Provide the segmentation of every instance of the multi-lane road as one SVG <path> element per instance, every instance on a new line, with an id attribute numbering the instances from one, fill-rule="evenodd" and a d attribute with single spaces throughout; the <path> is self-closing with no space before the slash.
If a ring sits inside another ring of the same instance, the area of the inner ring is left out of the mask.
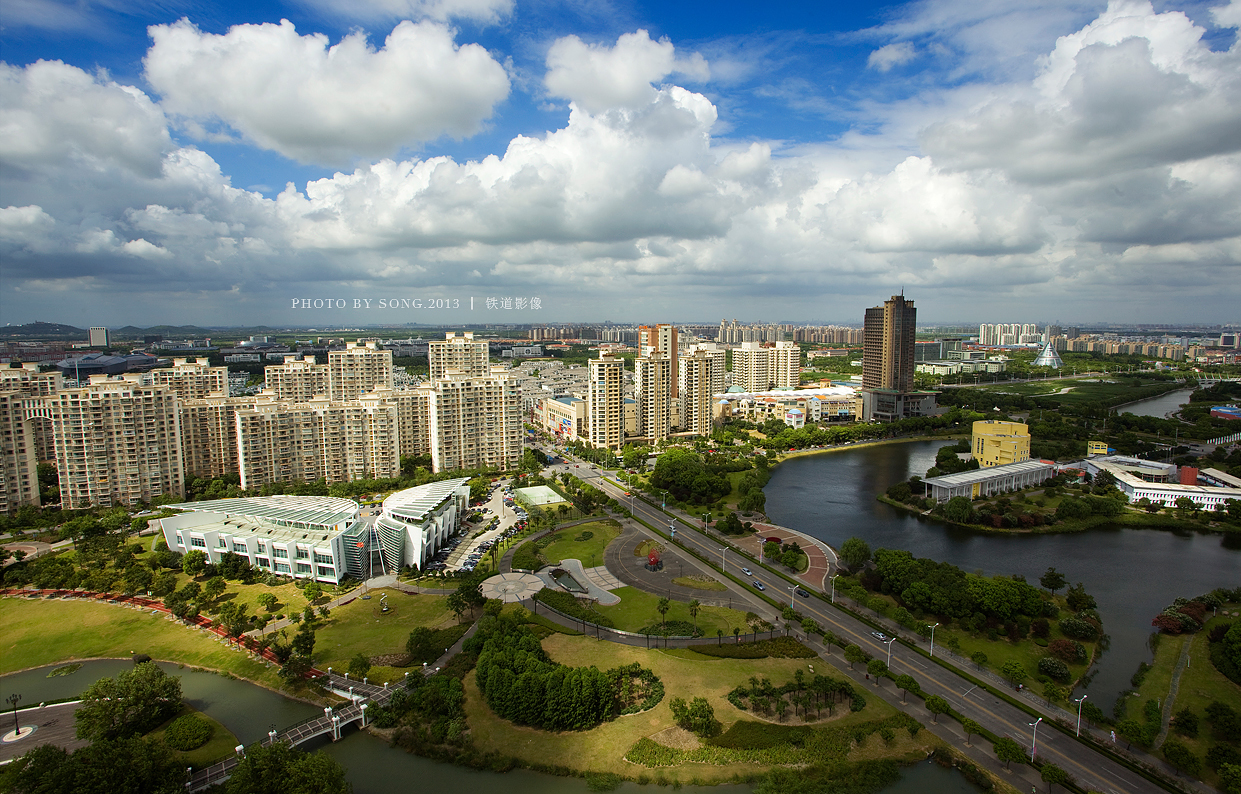
<path id="1" fill-rule="evenodd" d="M 1009 736 L 1029 750 L 1034 736 L 1033 717 L 949 669 L 944 668 L 898 641 L 891 648 L 891 670 L 895 675 L 908 674 L 916 678 L 924 693 L 944 697 L 959 714 L 975 720 L 997 736 Z M 1135 794 L 1160 791 L 1164 789 L 1044 722 L 1038 726 L 1037 751 L 1040 758 L 1066 770 L 1085 788 L 1111 794 Z M 878 658 L 887 660 L 888 646 L 872 635 L 873 628 L 830 604 L 820 593 L 808 598 L 794 598 L 795 609 Z M 728 574 L 748 583 L 744 586 L 725 579 L 734 594 L 756 600 L 757 594 L 749 582 L 760 581 L 765 587 L 763 594 L 777 602 L 790 603 L 792 584 L 762 566 L 731 553 L 724 555 Z M 719 542 L 677 519 L 676 542 L 717 566 L 721 556 Z M 626 492 L 605 479 L 607 474 L 585 463 L 568 462 L 552 467 L 587 480 L 627 507 L 632 501 Z M 636 497 L 632 502 L 634 516 L 654 527 L 669 528 L 670 515 Z M 742 565 L 751 569 L 752 575 L 742 573 Z"/>

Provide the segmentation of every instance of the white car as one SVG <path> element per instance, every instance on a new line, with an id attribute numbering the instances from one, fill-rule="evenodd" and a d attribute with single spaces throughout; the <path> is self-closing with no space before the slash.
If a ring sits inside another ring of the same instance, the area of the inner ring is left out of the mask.
<path id="1" fill-rule="evenodd" d="M 745 576 L 751 576 L 753 575 L 750 569 L 743 567 L 742 566 L 741 571 Z"/>

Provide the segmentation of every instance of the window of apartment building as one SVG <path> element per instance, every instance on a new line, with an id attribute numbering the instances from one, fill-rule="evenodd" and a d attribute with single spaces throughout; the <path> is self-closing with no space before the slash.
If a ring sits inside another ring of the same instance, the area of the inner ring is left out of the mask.
<path id="1" fill-rule="evenodd" d="M 218 548 L 228 549 L 228 544 L 226 539 L 221 537 L 222 538 L 218 538 Z"/>
<path id="2" fill-rule="evenodd" d="M 278 559 L 288 559 L 288 553 L 286 549 L 278 548 L 273 548 L 273 556 Z"/>
<path id="3" fill-rule="evenodd" d="M 317 575 L 320 577 L 331 577 L 335 575 L 335 572 L 333 568 L 320 565 L 317 568 Z"/>
<path id="4" fill-rule="evenodd" d="M 296 559 L 309 559 L 309 554 L 308 550 L 297 546 L 296 551 Z"/>
<path id="5" fill-rule="evenodd" d="M 233 552 L 239 554 L 247 554 L 247 547 L 242 543 L 233 542 L 232 547 Z"/>
<path id="6" fill-rule="evenodd" d="M 313 558 L 315 563 L 332 565 L 334 561 L 332 556 L 315 552 Z"/>
<path id="7" fill-rule="evenodd" d="M 305 573 L 309 574 L 311 571 L 311 565 L 306 563 L 296 563 L 296 569 L 297 573 Z"/>
<path id="8" fill-rule="evenodd" d="M 191 537 L 191 544 L 193 547 L 206 548 L 205 539 L 196 537 Z"/>
<path id="9" fill-rule="evenodd" d="M 289 573 L 290 571 L 289 564 L 276 562 L 275 565 L 275 571 L 283 573 Z"/>

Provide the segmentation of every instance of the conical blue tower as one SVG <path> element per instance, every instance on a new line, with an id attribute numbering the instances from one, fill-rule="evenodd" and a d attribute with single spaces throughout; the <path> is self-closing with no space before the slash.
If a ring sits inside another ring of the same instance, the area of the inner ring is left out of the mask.
<path id="1" fill-rule="evenodd" d="M 1038 366 L 1054 368 L 1061 368 L 1065 365 L 1050 341 L 1048 341 L 1042 350 L 1033 362 L 1033 366 Z"/>

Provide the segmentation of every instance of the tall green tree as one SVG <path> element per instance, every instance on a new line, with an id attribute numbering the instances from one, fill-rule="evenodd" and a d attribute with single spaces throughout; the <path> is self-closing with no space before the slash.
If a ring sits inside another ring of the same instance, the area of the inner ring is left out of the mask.
<path id="1" fill-rule="evenodd" d="M 848 539 L 842 544 L 840 551 L 840 559 L 851 571 L 859 569 L 871 559 L 871 549 L 865 541 L 855 536 Z"/>
<path id="2" fill-rule="evenodd" d="M 947 700 L 940 696 L 936 695 L 931 695 L 925 699 L 925 706 L 933 715 L 933 721 L 937 723 L 938 715 L 950 712 L 950 705 Z"/>
<path id="3" fill-rule="evenodd" d="M 181 709 L 181 690 L 180 679 L 166 674 L 155 662 L 143 662 L 113 678 L 104 678 L 97 681 L 83 694 L 81 705 L 75 712 L 77 738 L 95 741 L 116 739 L 147 732 L 176 714 Z"/>
<path id="4" fill-rule="evenodd" d="M 245 756 L 237 766 L 224 786 L 225 794 L 324 794 L 350 794 L 352 788 L 345 778 L 345 770 L 335 759 L 319 751 L 308 753 L 281 743 L 266 746 L 255 744 L 247 748 Z"/>
<path id="5" fill-rule="evenodd" d="M 135 735 L 124 738 L 98 740 L 71 753 L 48 744 L 36 747 L 0 770 L 0 790 L 9 794 L 59 794 L 63 792 L 75 794 L 115 794 L 120 791 L 136 794 L 178 794 L 185 791 L 186 774 L 184 764 L 161 743 L 147 741 Z"/>
<path id="6" fill-rule="evenodd" d="M 1067 786 L 1070 782 L 1070 776 L 1065 770 L 1052 763 L 1044 763 L 1040 770 L 1041 779 L 1048 784 L 1048 791 L 1051 792 L 1054 785 Z"/>
<path id="7" fill-rule="evenodd" d="M 661 629 L 666 629 L 666 615 L 670 608 L 670 599 L 666 598 L 659 598 L 656 608 L 661 616 Z"/>
<path id="8" fill-rule="evenodd" d="M 1065 587 L 1067 583 L 1066 578 L 1053 567 L 1049 567 L 1044 574 L 1040 577 L 1039 581 L 1042 586 L 1054 594 L 1058 590 Z"/>
<path id="9" fill-rule="evenodd" d="M 695 636 L 697 632 L 696 619 L 701 610 L 701 603 L 696 599 L 692 599 L 688 605 L 688 611 L 693 621 Z"/>
<path id="10" fill-rule="evenodd" d="M 194 549 L 183 555 L 181 562 L 182 566 L 182 570 L 187 576 L 196 577 L 202 574 L 205 570 L 208 559 L 206 553 L 200 550 Z"/>
<path id="11" fill-rule="evenodd" d="M 998 760 L 1005 762 L 1005 768 L 1008 769 L 1012 761 L 1024 762 L 1025 758 L 1025 749 L 1010 737 L 1003 737 L 994 743 L 994 749 Z"/>

